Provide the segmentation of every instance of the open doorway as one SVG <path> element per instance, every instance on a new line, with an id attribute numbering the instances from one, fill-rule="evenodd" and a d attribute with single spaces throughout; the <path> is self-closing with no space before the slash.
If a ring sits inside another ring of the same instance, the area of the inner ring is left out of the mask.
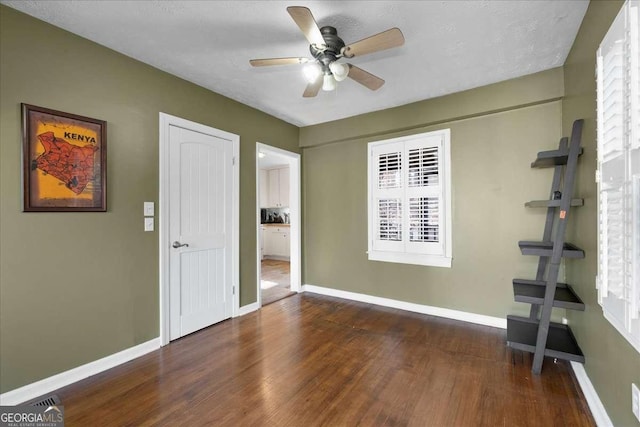
<path id="1" fill-rule="evenodd" d="M 256 155 L 257 195 L 258 213 L 257 217 L 258 235 L 258 300 L 261 306 L 274 302 L 300 291 L 300 155 L 295 153 L 258 143 Z"/>

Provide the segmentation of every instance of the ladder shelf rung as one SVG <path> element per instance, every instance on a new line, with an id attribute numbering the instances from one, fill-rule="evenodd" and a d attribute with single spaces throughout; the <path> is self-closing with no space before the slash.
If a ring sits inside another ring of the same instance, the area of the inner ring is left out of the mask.
<path id="1" fill-rule="evenodd" d="M 525 241 L 520 241 L 518 244 L 523 255 L 543 256 L 550 257 L 553 252 L 553 242 Z M 562 257 L 567 258 L 584 258 L 584 251 L 574 245 L 564 242 L 563 248 Z"/>
<path id="2" fill-rule="evenodd" d="M 561 200 L 557 199 L 558 200 L 542 200 L 530 201 L 525 203 L 525 207 L 538 208 L 560 207 Z M 584 204 L 584 199 L 571 199 L 571 207 L 581 206 L 585 205 Z"/>
<path id="3" fill-rule="evenodd" d="M 565 150 L 554 150 L 539 152 L 535 161 L 531 163 L 531 168 L 544 168 L 567 164 L 569 152 L 568 148 Z M 578 155 L 582 154 L 583 150 L 581 147 Z"/>
<path id="4" fill-rule="evenodd" d="M 516 302 L 520 302 L 539 305 L 544 303 L 545 292 L 547 283 L 543 281 L 520 279 L 514 279 L 513 284 L 514 298 Z M 585 305 L 569 285 L 562 283 L 557 283 L 555 293 L 553 305 L 555 307 L 576 310 L 584 311 Z"/>
<path id="5" fill-rule="evenodd" d="M 549 328 L 546 347 L 544 353 L 545 356 L 584 363 L 584 355 L 579 347 L 571 330 L 568 325 L 551 322 Z M 512 348 L 533 353 L 535 353 L 538 328 L 538 321 L 527 318 L 509 315 L 507 317 L 507 345 Z"/>

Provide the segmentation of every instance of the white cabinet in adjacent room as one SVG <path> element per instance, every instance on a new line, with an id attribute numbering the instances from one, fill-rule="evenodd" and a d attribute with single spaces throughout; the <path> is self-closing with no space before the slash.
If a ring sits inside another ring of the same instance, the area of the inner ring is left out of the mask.
<path id="1" fill-rule="evenodd" d="M 270 207 L 269 204 L 270 200 L 269 199 L 269 180 L 268 170 L 261 169 L 259 172 L 260 175 L 259 178 L 260 185 L 259 192 L 260 208 L 266 208 Z"/>
<path id="2" fill-rule="evenodd" d="M 288 167 L 286 168 L 279 169 L 279 189 L 280 207 L 289 207 L 290 205 L 289 196 L 290 192 L 289 191 L 290 181 L 289 176 L 290 172 Z"/>
<path id="3" fill-rule="evenodd" d="M 284 168 L 268 169 L 268 207 L 289 207 L 289 167 Z M 261 175 L 261 182 L 263 180 Z"/>
<path id="4" fill-rule="evenodd" d="M 271 256 L 281 258 L 290 258 L 290 238 L 289 227 L 267 226 L 264 229 L 264 256 L 267 257 Z"/>
<path id="5" fill-rule="evenodd" d="M 279 182 L 279 169 L 272 169 L 268 171 L 268 201 L 269 199 L 268 206 L 271 207 L 280 207 Z"/>

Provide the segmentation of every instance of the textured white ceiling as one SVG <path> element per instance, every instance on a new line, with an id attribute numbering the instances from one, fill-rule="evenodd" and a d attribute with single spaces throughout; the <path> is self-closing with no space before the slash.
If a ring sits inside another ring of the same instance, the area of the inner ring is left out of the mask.
<path id="1" fill-rule="evenodd" d="M 2 3 L 216 92 L 300 126 L 315 124 L 401 105 L 489 84 L 560 66 L 564 63 L 588 5 L 587 0 L 473 1 L 122 1 L 2 1 Z M 386 80 L 386 85 L 373 93 L 349 78 L 340 84 L 336 92 L 320 92 L 316 98 L 301 98 L 306 84 L 299 65 L 276 67 L 251 68 L 248 61 L 253 58 L 300 56 L 309 57 L 308 43 L 285 9 L 291 5 L 308 6 L 320 26 L 333 25 L 347 44 L 392 27 L 400 27 L 407 41 L 402 47 L 352 59 L 352 63 Z"/>

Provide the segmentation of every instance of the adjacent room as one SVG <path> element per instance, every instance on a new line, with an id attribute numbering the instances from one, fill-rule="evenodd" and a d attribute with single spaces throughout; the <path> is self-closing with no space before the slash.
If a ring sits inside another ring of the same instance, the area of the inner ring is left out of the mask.
<path id="1" fill-rule="evenodd" d="M 252 1 L 176 1 L 0 0 L 0 427 L 26 414 L 45 414 L 53 425 L 355 426 L 640 426 L 640 0 Z"/>
<path id="2" fill-rule="evenodd" d="M 260 209 L 260 229 L 259 233 L 260 263 L 259 268 L 261 305 L 264 306 L 279 300 L 295 294 L 292 289 L 291 276 L 291 208 L 290 185 L 291 175 L 290 158 L 264 146 L 258 153 L 258 205 Z"/>

